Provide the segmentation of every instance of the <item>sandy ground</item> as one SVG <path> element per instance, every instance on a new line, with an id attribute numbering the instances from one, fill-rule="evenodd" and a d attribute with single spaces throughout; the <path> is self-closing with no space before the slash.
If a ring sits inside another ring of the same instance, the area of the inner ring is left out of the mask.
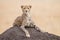
<path id="1" fill-rule="evenodd" d="M 60 30 L 59 32 L 60 28 L 60 0 L 42 0 L 44 1 L 40 0 L 29 0 L 31 1 L 25 0 L 0 0 L 0 35 L 2 33 L 11 27 L 12 27 L 12 25 L 16 17 L 22 14 L 22 12 L 20 6 L 23 5 L 27 5 L 25 4 L 30 5 L 32 5 L 31 14 L 32 19 L 39 28 L 43 31 L 44 31 L 58 35 L 60 35 Z"/>

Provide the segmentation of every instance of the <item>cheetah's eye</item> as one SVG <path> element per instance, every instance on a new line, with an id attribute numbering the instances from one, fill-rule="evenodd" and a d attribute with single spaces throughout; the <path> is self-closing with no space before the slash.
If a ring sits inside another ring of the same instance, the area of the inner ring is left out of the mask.
<path id="1" fill-rule="evenodd" d="M 24 7 L 24 9 L 25 9 L 25 8 Z"/>
<path id="2" fill-rule="evenodd" d="M 28 7 L 28 9 L 29 9 L 29 8 Z"/>

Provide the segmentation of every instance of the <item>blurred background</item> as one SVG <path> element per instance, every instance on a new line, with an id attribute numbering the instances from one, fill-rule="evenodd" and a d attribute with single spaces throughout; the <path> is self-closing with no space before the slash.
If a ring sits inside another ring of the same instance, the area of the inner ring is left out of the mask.
<path id="1" fill-rule="evenodd" d="M 31 15 L 32 19 L 39 28 L 44 32 L 48 32 L 53 34 L 58 35 L 60 36 L 60 0 L 0 0 L 0 34 L 1 34 L 5 31 L 11 27 L 12 27 L 12 25 L 17 16 L 21 16 L 22 12 L 21 7 L 20 9 L 21 5 L 32 5 L 31 11 Z"/>

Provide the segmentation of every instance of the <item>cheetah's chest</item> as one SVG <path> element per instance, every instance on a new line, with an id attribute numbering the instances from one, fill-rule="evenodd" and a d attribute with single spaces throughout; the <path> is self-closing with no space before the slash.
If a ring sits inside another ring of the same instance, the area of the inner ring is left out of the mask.
<path id="1" fill-rule="evenodd" d="M 26 23 L 27 26 L 30 26 L 31 22 L 31 18 L 28 17 Z"/>

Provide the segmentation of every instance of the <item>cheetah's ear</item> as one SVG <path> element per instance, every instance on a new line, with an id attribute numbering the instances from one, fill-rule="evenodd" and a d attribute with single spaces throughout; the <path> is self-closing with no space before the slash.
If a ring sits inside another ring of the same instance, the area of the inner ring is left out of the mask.
<path id="1" fill-rule="evenodd" d="M 29 5 L 30 8 L 33 6 Z"/>
<path id="2" fill-rule="evenodd" d="M 20 7 L 23 8 L 23 5 Z"/>

